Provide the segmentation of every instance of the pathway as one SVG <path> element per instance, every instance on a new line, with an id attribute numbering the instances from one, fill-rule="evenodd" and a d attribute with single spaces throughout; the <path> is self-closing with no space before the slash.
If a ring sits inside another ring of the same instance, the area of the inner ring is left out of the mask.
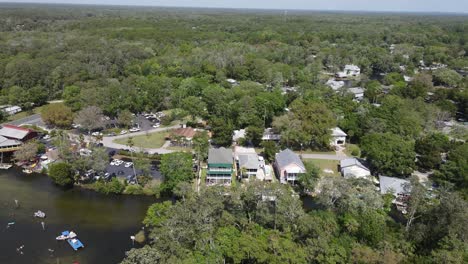
<path id="1" fill-rule="evenodd" d="M 180 127 L 180 125 L 176 125 L 176 126 L 165 127 L 161 128 L 157 128 L 146 131 L 143 131 L 121 135 L 110 137 L 103 137 L 102 143 L 105 147 L 117 149 L 128 149 L 127 145 L 120 144 L 113 142 L 114 140 L 119 139 L 133 137 L 142 135 L 146 135 L 148 133 L 155 133 L 162 132 L 178 128 Z M 164 154 L 175 152 L 174 151 L 166 149 L 169 146 L 167 142 L 160 148 L 145 148 L 133 147 L 135 150 L 147 152 L 151 154 L 155 153 Z"/>

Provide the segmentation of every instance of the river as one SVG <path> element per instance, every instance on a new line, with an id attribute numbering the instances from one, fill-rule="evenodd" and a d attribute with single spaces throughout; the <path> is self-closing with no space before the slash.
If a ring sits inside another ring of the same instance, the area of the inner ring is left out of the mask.
<path id="1" fill-rule="evenodd" d="M 79 188 L 65 190 L 53 185 L 47 176 L 35 174 L 27 175 L 16 169 L 11 169 L 7 171 L 0 171 L 0 263 L 25 264 L 41 264 L 46 263 L 57 264 L 79 262 L 80 264 L 93 263 L 105 264 L 110 263 L 114 264 L 120 262 L 124 257 L 126 251 L 139 245 L 133 245 L 130 236 L 141 230 L 141 223 L 149 205 L 157 201 L 154 197 L 105 195 L 92 191 Z M 75 252 L 66 241 L 56 241 L 55 238 L 64 230 L 73 230 L 78 234 L 78 238 L 84 243 L 85 248 Z M 47 216 L 44 220 L 31 217 L 36 210 L 43 210 Z M 16 223 L 7 229 L 8 222 Z M 42 227 L 41 221 L 45 221 L 45 231 Z M 19 207 L 16 208 L 15 199 L 19 201 Z M 16 251 L 21 245 L 25 245 L 22 250 Z"/>

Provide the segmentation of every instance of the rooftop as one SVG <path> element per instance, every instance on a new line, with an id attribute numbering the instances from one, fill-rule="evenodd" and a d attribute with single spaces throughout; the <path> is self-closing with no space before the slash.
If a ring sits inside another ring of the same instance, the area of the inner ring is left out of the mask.
<path id="1" fill-rule="evenodd" d="M 279 167 L 283 167 L 287 166 L 291 164 L 295 164 L 302 168 L 301 169 L 305 170 L 305 167 L 302 161 L 298 155 L 289 149 L 286 149 L 276 154 L 276 161 Z"/>
<path id="2" fill-rule="evenodd" d="M 18 146 L 22 144 L 22 142 L 18 141 L 19 140 L 9 139 L 5 137 L 1 136 L 0 137 L 0 147 L 7 147 Z"/>
<path id="3" fill-rule="evenodd" d="M 331 129 L 332 131 L 332 137 L 346 137 L 347 135 L 343 130 L 338 127 L 333 128 Z"/>
<path id="4" fill-rule="evenodd" d="M 365 166 L 357 159 L 355 158 L 349 158 L 340 161 L 340 166 L 342 169 L 353 166 L 357 166 L 367 170 L 370 170 Z"/>
<path id="5" fill-rule="evenodd" d="M 233 162 L 233 153 L 231 149 L 227 149 L 223 147 L 221 148 L 213 148 L 209 149 L 208 162 L 210 164 L 232 164 Z"/>
<path id="6" fill-rule="evenodd" d="M 9 138 L 21 140 L 25 138 L 29 133 L 33 132 L 32 130 L 24 128 L 6 124 L 7 125 L 3 125 L 0 129 L 0 136 L 6 137 Z"/>
<path id="7" fill-rule="evenodd" d="M 380 186 L 380 190 L 381 194 L 384 194 L 391 193 L 395 195 L 408 193 L 409 192 L 405 190 L 405 186 L 411 183 L 407 180 L 402 179 L 398 178 L 383 176 L 379 176 Z"/>
<path id="8" fill-rule="evenodd" d="M 194 137 L 194 136 L 197 132 L 196 130 L 190 127 L 186 127 L 184 128 L 180 128 L 176 129 L 171 133 L 174 135 L 184 137 L 188 139 L 190 139 Z"/>

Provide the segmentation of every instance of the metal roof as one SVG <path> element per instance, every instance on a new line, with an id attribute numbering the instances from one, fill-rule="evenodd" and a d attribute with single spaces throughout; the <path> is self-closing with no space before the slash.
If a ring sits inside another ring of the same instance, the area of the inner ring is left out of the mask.
<path id="1" fill-rule="evenodd" d="M 305 170 L 305 167 L 298 155 L 289 149 L 286 149 L 276 154 L 276 162 L 280 168 L 282 168 L 291 164 L 295 164 L 299 166 L 301 169 Z"/>
<path id="2" fill-rule="evenodd" d="M 245 154 L 240 154 L 238 155 L 239 163 L 239 167 L 241 168 L 243 167 L 247 169 L 257 169 L 259 168 L 261 163 L 260 163 L 258 155 L 255 153 L 243 153 Z"/>
<path id="3" fill-rule="evenodd" d="M 358 159 L 354 158 L 349 158 L 340 161 L 340 165 L 341 169 L 342 169 L 353 166 L 357 166 L 362 168 L 366 170 L 370 170 L 368 168 L 361 163 Z"/>
<path id="4" fill-rule="evenodd" d="M 18 146 L 22 144 L 20 141 L 6 138 L 7 137 L 0 136 L 0 147 L 7 147 L 14 146 Z"/>
<path id="5" fill-rule="evenodd" d="M 4 136 L 4 137 L 22 140 L 23 139 L 31 132 L 31 130 L 15 126 L 9 125 L 3 125 L 0 129 L 0 136 Z"/>
<path id="6" fill-rule="evenodd" d="M 334 137 L 345 137 L 348 135 L 345 132 L 338 127 L 333 128 L 330 130 L 332 130 L 332 134 L 330 134 Z"/>
<path id="7" fill-rule="evenodd" d="M 233 162 L 233 153 L 231 149 L 227 149 L 223 147 L 221 148 L 213 148 L 209 149 L 208 159 L 208 163 L 213 164 L 232 164 Z"/>
<path id="8" fill-rule="evenodd" d="M 400 194 L 405 194 L 410 190 L 406 191 L 405 190 L 405 186 L 410 183 L 408 180 L 406 180 L 398 178 L 383 176 L 379 176 L 381 194 L 384 194 L 391 193 L 395 195 Z"/>

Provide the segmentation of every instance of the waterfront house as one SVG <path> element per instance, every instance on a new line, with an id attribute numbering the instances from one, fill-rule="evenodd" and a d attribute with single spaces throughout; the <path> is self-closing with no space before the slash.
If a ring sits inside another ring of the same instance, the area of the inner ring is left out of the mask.
<path id="1" fill-rule="evenodd" d="M 299 156 L 295 153 L 289 149 L 286 149 L 276 154 L 274 166 L 278 177 L 282 183 L 295 183 L 300 175 L 306 173 L 306 168 Z"/>
<path id="2" fill-rule="evenodd" d="M 17 140 L 23 142 L 25 142 L 29 140 L 37 137 L 37 132 L 33 131 L 33 130 L 25 128 L 12 125 L 5 124 L 0 127 L 0 136 L 2 136 L 8 139 Z"/>
<path id="3" fill-rule="evenodd" d="M 233 171 L 233 153 L 231 149 L 221 148 L 210 148 L 209 151 L 208 157 L 207 180 L 207 184 L 230 184 L 231 182 Z"/>
<path id="4" fill-rule="evenodd" d="M 331 146 L 335 147 L 344 146 L 345 147 L 347 134 L 342 130 L 338 127 L 334 127 L 336 128 L 331 129 Z"/>
<path id="5" fill-rule="evenodd" d="M 254 148 L 248 148 L 236 146 L 234 153 L 236 165 L 236 171 L 239 179 L 248 179 L 255 178 L 264 180 L 266 173 L 265 168 L 265 163 L 264 158 L 260 156 L 256 153 Z"/>
<path id="6" fill-rule="evenodd" d="M 345 159 L 340 161 L 340 170 L 343 177 L 347 179 L 352 178 L 369 178 L 371 175 L 370 170 L 359 161 L 358 159 L 354 158 L 348 158 L 350 159 Z"/>

